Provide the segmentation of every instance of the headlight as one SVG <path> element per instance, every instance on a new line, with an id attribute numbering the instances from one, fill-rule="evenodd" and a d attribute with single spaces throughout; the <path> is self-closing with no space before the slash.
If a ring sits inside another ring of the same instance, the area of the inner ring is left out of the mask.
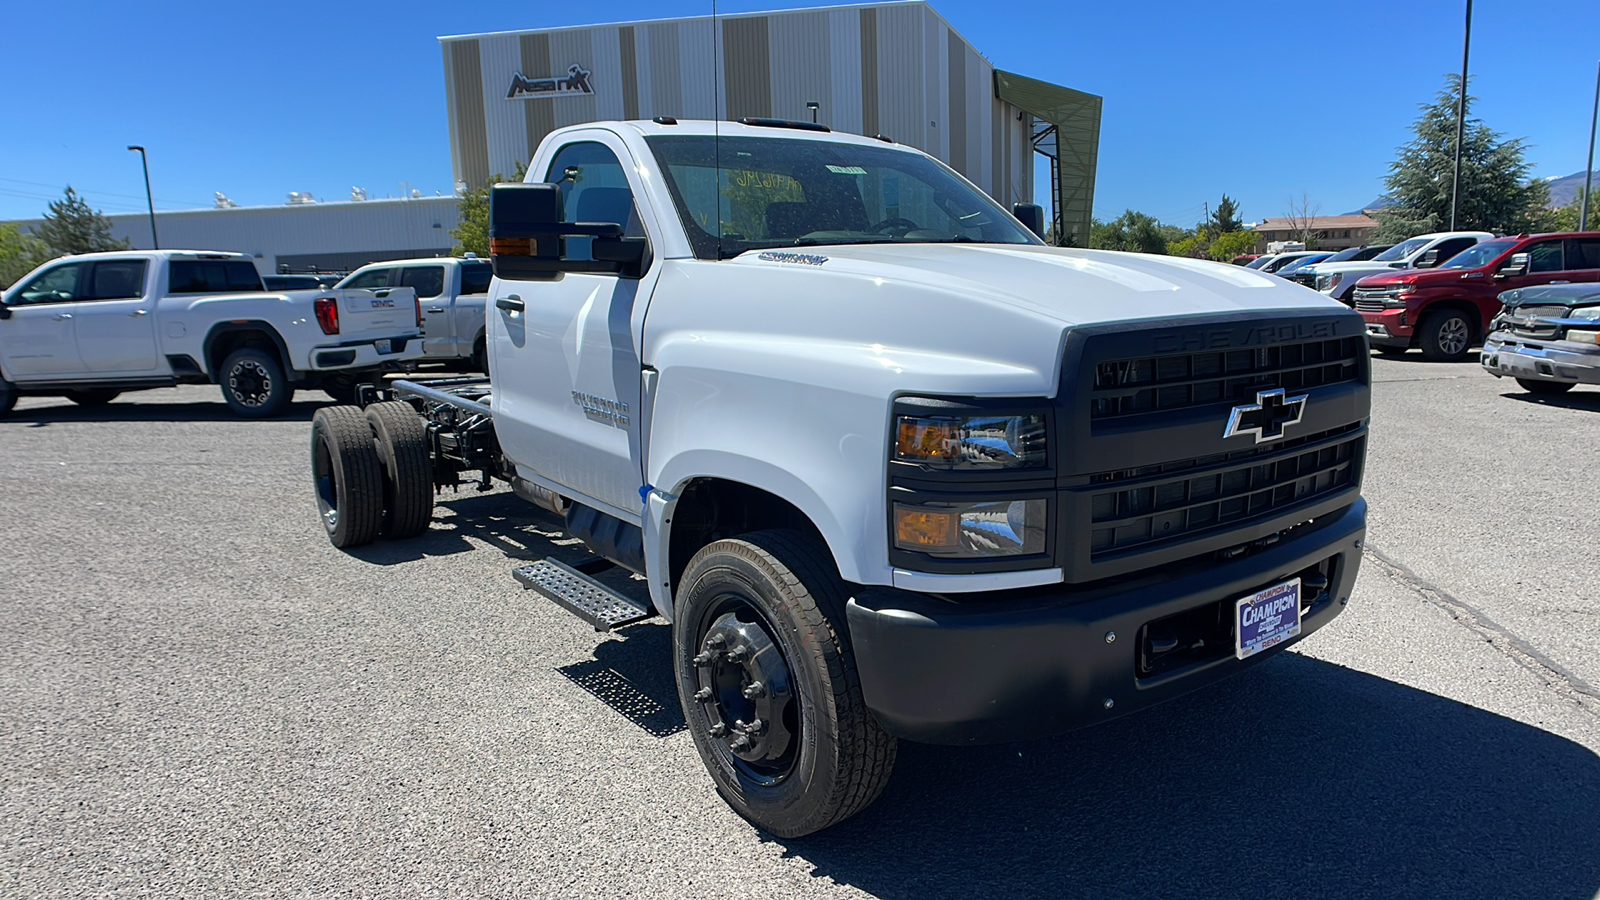
<path id="1" fill-rule="evenodd" d="M 1039 554 L 1045 551 L 1047 503 L 1043 498 L 1011 501 L 893 503 L 896 548 L 947 558 L 975 558 Z"/>
<path id="2" fill-rule="evenodd" d="M 948 469 L 1006 469 L 1043 467 L 1046 463 L 1046 433 L 1044 417 L 1040 415 L 989 416 L 985 415 L 953 417 L 900 415 L 896 417 L 894 459 Z"/>
<path id="3" fill-rule="evenodd" d="M 1600 344 L 1600 331 L 1569 329 L 1565 332 L 1564 340 L 1589 344 Z"/>
<path id="4" fill-rule="evenodd" d="M 1317 275 L 1317 291 L 1327 292 L 1336 288 L 1342 280 L 1342 273 L 1333 273 L 1335 274 Z"/>
<path id="5" fill-rule="evenodd" d="M 1568 319 L 1600 320 L 1600 306 L 1595 307 L 1587 307 L 1575 309 L 1569 312 Z"/>

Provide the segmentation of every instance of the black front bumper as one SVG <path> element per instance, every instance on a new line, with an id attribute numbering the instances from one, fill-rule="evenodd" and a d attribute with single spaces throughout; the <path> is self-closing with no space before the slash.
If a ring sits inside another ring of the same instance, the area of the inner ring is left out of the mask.
<path id="1" fill-rule="evenodd" d="M 890 589 L 866 588 L 848 602 L 847 617 L 865 702 L 888 731 L 907 740 L 945 744 L 994 743 L 1059 733 L 1134 712 L 1214 682 L 1281 651 L 1290 641 L 1241 661 L 1213 635 L 1205 648 L 1188 654 L 1184 665 L 1150 668 L 1147 626 L 1158 619 L 1180 624 L 1206 617 L 1203 612 L 1321 566 L 1330 578 L 1326 593 L 1302 614 L 1302 637 L 1334 619 L 1350 595 L 1359 567 L 1367 504 L 1358 501 L 1299 529 L 1277 544 L 1230 562 L 1212 559 L 1101 587 L 1022 591 L 985 597 L 958 596 L 951 600 Z"/>

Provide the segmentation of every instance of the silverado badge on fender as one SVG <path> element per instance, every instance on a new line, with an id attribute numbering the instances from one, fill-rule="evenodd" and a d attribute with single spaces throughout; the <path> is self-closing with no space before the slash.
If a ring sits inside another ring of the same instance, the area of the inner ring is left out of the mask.
<path id="1" fill-rule="evenodd" d="M 1287 396 L 1283 388 L 1257 392 L 1256 403 L 1234 407 L 1223 435 L 1225 439 L 1233 436 L 1253 433 L 1257 443 L 1284 438 L 1286 427 L 1300 422 L 1309 395 Z"/>

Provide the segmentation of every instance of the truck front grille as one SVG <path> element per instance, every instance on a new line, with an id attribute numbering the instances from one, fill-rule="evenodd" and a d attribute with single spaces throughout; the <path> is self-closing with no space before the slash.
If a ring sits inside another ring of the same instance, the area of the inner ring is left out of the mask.
<path id="1" fill-rule="evenodd" d="M 1288 509 L 1358 485 L 1365 435 L 1357 433 L 1359 422 L 1342 427 L 1266 446 L 1168 463 L 1129 471 L 1101 473 L 1090 477 L 1090 485 L 1107 484 L 1112 488 L 1090 494 L 1090 557 L 1092 562 L 1131 549 L 1145 549 L 1190 538 L 1215 528 L 1235 529 L 1282 514 Z"/>
<path id="2" fill-rule="evenodd" d="M 1107 361 L 1096 364 L 1090 414 L 1092 419 L 1106 419 L 1155 411 L 1169 411 L 1210 404 L 1250 402 L 1259 391 L 1280 388 L 1293 391 L 1358 380 L 1361 374 L 1356 360 L 1363 347 L 1359 338 L 1343 337 L 1265 347 Z"/>

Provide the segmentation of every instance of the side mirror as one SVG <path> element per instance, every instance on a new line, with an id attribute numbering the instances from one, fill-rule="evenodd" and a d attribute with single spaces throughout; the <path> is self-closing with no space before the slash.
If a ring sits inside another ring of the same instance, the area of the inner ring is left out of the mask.
<path id="1" fill-rule="evenodd" d="M 1519 276 L 1527 273 L 1530 262 L 1530 255 L 1525 252 L 1513 254 L 1507 263 L 1498 270 L 1494 277 L 1499 280 L 1509 276 Z"/>
<path id="2" fill-rule="evenodd" d="M 1421 269 L 1437 267 L 1440 263 L 1440 256 L 1438 248 L 1427 250 L 1419 259 L 1413 267 Z"/>
<path id="3" fill-rule="evenodd" d="M 563 199 L 559 185 L 538 183 L 505 183 L 492 186 L 490 196 L 490 252 L 494 275 L 505 280 L 548 280 L 563 272 L 608 273 L 638 278 L 643 269 L 647 246 L 644 238 L 624 237 L 621 223 L 563 223 Z M 570 259 L 566 246 L 569 238 L 590 238 L 591 250 L 587 259 Z"/>
<path id="4" fill-rule="evenodd" d="M 12 316 L 12 310 L 10 304 L 0 304 L 0 320 L 9 320 Z"/>
<path id="5" fill-rule="evenodd" d="M 1013 207 L 1013 215 L 1026 227 L 1041 239 L 1045 237 L 1044 211 L 1040 205 L 1029 203 L 1015 203 Z"/>

